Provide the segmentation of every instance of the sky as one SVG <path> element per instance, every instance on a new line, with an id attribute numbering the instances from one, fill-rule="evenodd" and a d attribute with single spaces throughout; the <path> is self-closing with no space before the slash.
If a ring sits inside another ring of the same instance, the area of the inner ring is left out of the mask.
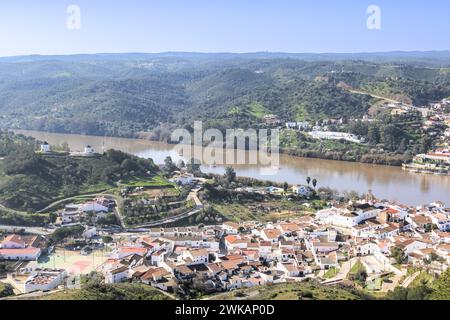
<path id="1" fill-rule="evenodd" d="M 449 0 L 300 0 L 95 0 L 0 0 L 0 56 L 39 54 L 59 54 L 184 51 L 195 52 L 258 52 L 262 51 L 299 53 L 404 51 L 450 50 L 450 25 L 447 21 L 450 10 Z M 372 14 L 367 14 L 369 5 L 376 5 L 380 11 L 380 29 L 369 29 L 366 22 Z M 72 5 L 80 9 L 80 19 L 72 20 L 78 16 L 66 10 Z"/>

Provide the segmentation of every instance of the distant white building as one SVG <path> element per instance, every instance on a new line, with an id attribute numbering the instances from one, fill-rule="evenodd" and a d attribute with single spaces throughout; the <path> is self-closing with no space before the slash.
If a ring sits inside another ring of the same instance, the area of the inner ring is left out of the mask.
<path id="1" fill-rule="evenodd" d="M 27 293 L 39 291 L 43 291 L 43 292 L 52 290 L 56 288 L 63 283 L 64 279 L 67 274 L 65 270 L 59 269 L 35 269 L 30 272 L 20 273 L 16 273 L 8 274 L 8 280 L 15 285 L 13 286 L 23 293 Z M 23 278 L 29 276 L 25 280 Z"/>
<path id="2" fill-rule="evenodd" d="M 88 157 L 93 156 L 95 155 L 95 151 L 90 145 L 86 145 L 88 146 L 85 146 L 84 150 L 80 152 L 73 152 L 69 154 L 72 156 L 83 156 Z"/>
<path id="3" fill-rule="evenodd" d="M 43 153 L 49 153 L 51 150 L 50 145 L 46 142 L 44 142 L 40 147 L 40 152 Z"/>
<path id="4" fill-rule="evenodd" d="M 286 128 L 289 129 L 297 129 L 301 130 L 308 129 L 310 126 L 308 122 L 286 122 Z"/>
<path id="5" fill-rule="evenodd" d="M 194 179 L 194 175 L 192 174 L 184 173 L 174 178 L 172 181 L 180 185 L 189 185 L 193 183 Z"/>
<path id="6" fill-rule="evenodd" d="M 105 279 L 105 283 L 107 284 L 111 284 L 123 282 L 125 280 L 129 277 L 129 268 L 125 266 L 118 266 L 118 267 L 104 272 Z"/>
<path id="7" fill-rule="evenodd" d="M 84 149 L 84 154 L 87 155 L 91 155 L 95 153 L 95 150 L 89 145 L 87 145 Z"/>
<path id="8" fill-rule="evenodd" d="M 380 210 L 367 204 L 356 205 L 353 210 L 337 208 L 333 208 L 321 210 L 316 213 L 316 218 L 328 224 L 338 227 L 351 228 L 365 221 L 370 219 L 375 218 L 380 214 Z"/>
<path id="9" fill-rule="evenodd" d="M 355 143 L 362 143 L 363 141 L 356 136 L 357 135 L 341 132 L 321 131 L 313 131 L 308 133 L 310 136 L 316 139 L 333 140 L 343 140 Z"/>

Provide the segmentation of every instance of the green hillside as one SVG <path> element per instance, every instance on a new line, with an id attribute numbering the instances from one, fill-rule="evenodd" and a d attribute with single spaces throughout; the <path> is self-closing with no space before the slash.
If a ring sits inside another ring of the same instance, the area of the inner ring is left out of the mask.
<path id="1" fill-rule="evenodd" d="M 424 54 L 415 56 L 398 54 L 369 56 L 353 55 L 364 60 L 348 60 L 352 56 L 324 56 L 269 54 L 239 55 L 225 54 L 221 55 L 181 54 L 153 55 L 87 55 L 68 57 L 30 57 L 0 59 L 0 127 L 42 130 L 55 132 L 121 136 L 133 136 L 139 132 L 148 132 L 165 125 L 171 128 L 188 124 L 195 120 L 205 120 L 207 125 L 222 128 L 234 126 L 248 127 L 260 123 L 263 115 L 269 113 L 276 114 L 283 120 L 317 120 L 328 117 L 338 117 L 362 116 L 377 100 L 364 95 L 355 94 L 341 88 L 340 84 L 344 83 L 354 88 L 414 103 L 418 105 L 448 97 L 450 93 L 450 58 L 445 55 L 428 54 L 434 58 L 425 64 Z"/>

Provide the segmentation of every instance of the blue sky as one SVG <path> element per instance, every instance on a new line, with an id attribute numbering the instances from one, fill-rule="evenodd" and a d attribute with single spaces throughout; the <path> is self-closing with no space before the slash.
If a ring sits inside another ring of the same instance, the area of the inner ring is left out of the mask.
<path id="1" fill-rule="evenodd" d="M 0 56 L 32 54 L 59 54 L 117 52 L 152 52 L 175 51 L 218 52 L 247 52 L 266 51 L 289 52 L 355 52 L 431 50 L 450 50 L 450 23 L 446 22 L 450 13 L 450 0 L 370 0 L 161 0 L 70 0 L 16 0 L 12 1 L 0 0 Z M 71 31 L 66 27 L 67 7 L 74 4 L 81 8 L 81 30 Z M 366 12 L 368 5 L 378 5 L 381 10 L 381 30 L 369 30 L 366 25 L 368 16 Z"/>

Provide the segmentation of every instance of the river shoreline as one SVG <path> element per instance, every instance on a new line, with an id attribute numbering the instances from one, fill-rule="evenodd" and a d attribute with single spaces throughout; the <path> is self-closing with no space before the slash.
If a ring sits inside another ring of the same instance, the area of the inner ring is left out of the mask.
<path id="1" fill-rule="evenodd" d="M 402 167 L 402 163 L 395 164 L 381 163 L 367 162 L 355 160 L 347 160 L 333 159 L 328 157 L 302 156 L 297 155 L 296 153 L 303 152 L 316 152 L 313 150 L 305 149 L 301 149 L 283 148 L 279 147 L 279 154 L 286 155 L 291 157 L 295 157 L 301 159 L 315 159 L 340 162 L 353 163 L 391 167 Z M 137 136 L 133 137 L 111 136 L 90 135 L 75 133 L 65 133 L 45 131 L 36 130 L 20 129 L 5 129 L 7 130 L 19 133 L 30 132 L 36 132 L 48 134 L 68 135 L 79 136 L 93 137 L 111 139 L 120 139 L 139 140 L 152 143 L 163 144 L 170 146 L 175 146 L 180 144 L 174 142 L 153 140 L 147 139 Z M 250 150 L 235 148 L 232 150 L 238 151 L 238 150 L 246 152 Z M 202 146 L 203 148 L 207 148 L 209 146 Z M 223 150 L 227 149 L 224 146 Z"/>
<path id="2" fill-rule="evenodd" d="M 413 205 L 424 205 L 438 200 L 450 203 L 450 181 L 449 176 L 416 174 L 406 171 L 399 167 L 334 160 L 325 160 L 313 158 L 303 158 L 280 153 L 279 160 L 279 168 L 274 174 L 268 175 L 263 172 L 262 166 L 249 164 L 243 165 L 233 165 L 238 176 L 280 183 L 286 182 L 292 185 L 299 184 L 306 184 L 306 177 L 317 178 L 319 187 L 328 187 L 342 192 L 355 190 L 362 195 L 370 189 L 378 199 L 385 199 L 402 204 Z M 152 158 L 155 163 L 163 163 L 166 156 L 171 156 L 175 162 L 186 159 L 179 154 L 174 145 L 140 139 L 59 134 L 34 131 L 15 130 L 15 132 L 36 138 L 37 140 L 46 141 L 51 145 L 60 145 L 64 142 L 68 142 L 70 149 L 81 151 L 86 145 L 90 145 L 100 153 L 103 149 L 117 149 L 144 158 Z M 225 173 L 225 165 L 210 166 L 205 164 L 200 168 L 206 173 L 221 174 Z M 250 153 L 246 151 L 246 157 Z"/>

